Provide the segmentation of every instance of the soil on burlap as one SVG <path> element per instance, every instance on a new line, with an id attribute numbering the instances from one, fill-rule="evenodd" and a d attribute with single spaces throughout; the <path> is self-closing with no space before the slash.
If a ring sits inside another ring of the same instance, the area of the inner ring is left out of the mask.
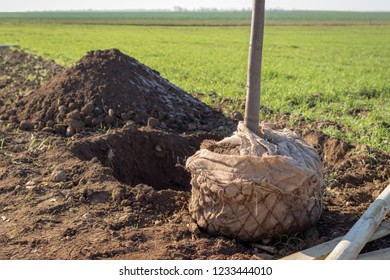
<path id="1" fill-rule="evenodd" d="M 8 80 L 0 92 L 1 108 L 3 117 L 0 132 L 0 259 L 261 259 L 276 258 L 340 236 L 346 232 L 368 207 L 379 193 L 390 183 L 390 155 L 363 145 L 351 145 L 318 132 L 321 123 L 305 120 L 298 120 L 292 129 L 301 134 L 306 141 L 317 149 L 323 161 L 326 186 L 324 197 L 324 212 L 318 224 L 308 232 L 264 242 L 275 250 L 263 251 L 248 244 L 198 231 L 188 214 L 187 205 L 190 196 L 189 175 L 183 168 L 185 160 L 198 149 L 203 139 L 211 138 L 220 139 L 226 135 L 213 123 L 219 114 L 210 108 L 198 107 L 199 115 L 190 110 L 191 119 L 181 118 L 186 127 L 169 123 L 168 111 L 153 115 L 153 107 L 146 103 L 141 110 L 146 114 L 136 113 L 137 107 L 128 106 L 135 113 L 127 120 L 122 118 L 118 102 L 108 98 L 103 104 L 99 100 L 113 90 L 95 90 L 86 80 L 72 92 L 72 79 L 82 79 L 81 75 L 85 72 L 103 84 L 114 87 L 99 74 L 99 69 L 71 67 L 80 77 L 72 77 L 68 69 L 52 78 L 59 68 L 50 66 L 43 60 L 19 51 L 0 49 L 0 68 L 19 60 L 19 64 L 34 64 L 23 73 L 0 71 L 0 81 Z M 55 121 L 60 112 L 56 110 L 61 106 L 65 106 L 68 114 L 74 110 L 80 110 L 80 121 L 86 122 L 81 110 L 90 101 L 105 113 L 93 111 L 93 118 L 107 118 L 109 109 L 114 110 L 117 126 L 108 131 L 86 124 L 82 130 L 70 137 L 55 132 L 54 125 L 67 124 Z M 39 121 L 48 123 L 42 117 L 44 106 L 34 105 L 32 100 L 44 103 L 53 101 L 52 131 L 38 127 Z M 41 87 L 27 81 L 26 77 L 38 68 L 48 71 L 39 83 L 47 82 Z M 365 251 L 390 247 L 389 237 L 366 245 Z M 56 88 L 66 94 L 58 105 L 52 97 L 53 92 L 44 95 L 43 88 Z M 30 120 L 34 126 L 30 131 L 18 130 L 21 120 Z M 22 88 L 23 101 L 19 103 L 17 98 L 9 102 L 3 102 L 16 93 L 18 88 Z M 279 129 L 285 127 L 289 117 L 283 115 L 276 124 Z M 83 59 L 99 60 L 100 53 L 93 52 Z M 154 126 L 144 126 L 152 115 L 157 121 Z M 229 121 L 232 128 L 235 122 L 222 117 L 219 126 Z M 202 114 L 216 117 L 208 122 L 202 118 Z M 118 57 L 116 51 L 104 53 L 109 56 Z M 69 81 L 61 86 L 52 83 L 65 80 Z M 145 115 L 139 121 L 134 117 L 138 115 Z M 117 87 L 121 87 L 122 81 L 118 81 Z M 91 90 L 88 94 L 83 86 Z M 143 104 L 144 100 L 135 100 Z"/>

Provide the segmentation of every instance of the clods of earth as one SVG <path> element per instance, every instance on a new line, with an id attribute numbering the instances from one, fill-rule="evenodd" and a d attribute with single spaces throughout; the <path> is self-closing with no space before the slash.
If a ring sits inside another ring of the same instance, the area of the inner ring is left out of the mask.
<path id="1" fill-rule="evenodd" d="M 348 144 L 318 132 L 322 123 L 286 115 L 276 115 L 275 128 L 283 128 L 294 118 L 295 127 L 288 127 L 300 134 L 306 142 L 314 146 L 322 158 L 325 183 L 323 215 L 317 225 L 305 232 L 261 242 L 266 248 L 219 236 L 213 236 L 201 231 L 191 219 L 187 207 L 191 194 L 190 175 L 184 168 L 186 159 L 196 152 L 204 139 L 221 139 L 233 132 L 242 116 L 242 108 L 229 113 L 226 104 L 243 105 L 242 100 L 216 99 L 212 108 L 199 100 L 206 94 L 197 93 L 189 94 L 162 77 L 157 72 L 115 49 L 91 51 L 68 69 L 17 49 L 0 48 L 0 259 L 276 259 L 345 234 L 380 193 L 390 182 L 390 155 L 365 145 Z M 382 238 L 367 245 L 363 250 L 367 251 L 390 246 L 390 238 Z M 325 125 L 342 125 L 330 122 Z"/>

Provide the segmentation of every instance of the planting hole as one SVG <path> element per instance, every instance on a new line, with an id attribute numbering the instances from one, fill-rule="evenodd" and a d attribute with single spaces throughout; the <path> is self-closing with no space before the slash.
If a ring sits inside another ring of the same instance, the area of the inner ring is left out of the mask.
<path id="1" fill-rule="evenodd" d="M 158 189 L 190 190 L 190 175 L 185 169 L 185 162 L 188 157 L 194 154 L 204 139 L 213 137 L 207 134 L 185 135 L 179 135 L 143 127 L 142 129 L 124 130 L 124 132 L 101 135 L 85 141 L 77 143 L 71 149 L 80 159 L 89 161 L 94 158 L 98 158 L 102 165 L 111 168 L 116 179 L 125 184 L 133 186 L 140 184 L 146 184 Z"/>

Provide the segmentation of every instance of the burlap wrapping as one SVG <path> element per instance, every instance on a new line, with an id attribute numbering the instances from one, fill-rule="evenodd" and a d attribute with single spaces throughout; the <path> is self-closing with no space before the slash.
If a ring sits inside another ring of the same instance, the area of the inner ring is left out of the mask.
<path id="1" fill-rule="evenodd" d="M 192 195 L 189 205 L 189 210 L 193 218 L 200 227 L 212 234 L 218 234 L 252 242 L 302 231 L 315 224 L 318 220 L 322 211 L 322 199 L 323 177 L 320 159 L 316 152 L 294 133 L 288 130 L 274 131 L 266 127 L 262 128 L 262 137 L 257 136 L 240 123 L 236 133 L 232 136 L 214 144 L 212 150 L 202 148 L 186 161 L 186 167 L 191 173 Z"/>

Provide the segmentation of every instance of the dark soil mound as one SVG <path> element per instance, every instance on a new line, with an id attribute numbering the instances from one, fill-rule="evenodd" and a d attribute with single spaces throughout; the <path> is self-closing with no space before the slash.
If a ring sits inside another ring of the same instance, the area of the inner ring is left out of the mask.
<path id="1" fill-rule="evenodd" d="M 115 49 L 90 52 L 72 67 L 61 72 L 29 96 L 25 97 L 22 101 L 24 108 L 18 116 L 22 129 L 29 129 L 36 128 L 71 135 L 75 132 L 85 129 L 104 129 L 124 126 L 129 119 L 141 125 L 148 125 L 178 132 L 199 130 L 210 131 L 218 129 L 228 121 L 223 116 L 160 76 L 157 72 Z"/>
<path id="2" fill-rule="evenodd" d="M 36 89 L 47 80 L 53 77 L 57 73 L 61 71 L 62 67 L 58 65 L 53 61 L 47 61 L 40 57 L 29 54 L 20 50 L 13 50 L 9 48 L 0 48 L 0 120 L 11 120 L 15 119 L 15 111 L 13 108 L 20 98 L 32 91 Z"/>

